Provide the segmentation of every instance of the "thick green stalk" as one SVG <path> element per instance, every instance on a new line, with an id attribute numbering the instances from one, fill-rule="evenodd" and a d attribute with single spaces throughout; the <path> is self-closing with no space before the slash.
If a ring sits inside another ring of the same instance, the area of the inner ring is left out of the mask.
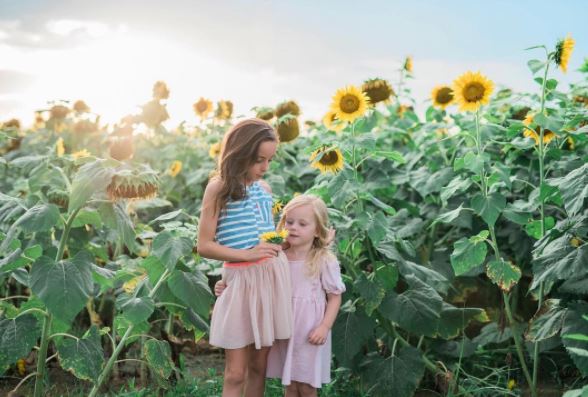
<path id="1" fill-rule="evenodd" d="M 44 391 L 43 383 L 45 375 L 46 365 L 47 351 L 49 343 L 49 334 L 53 317 L 51 313 L 47 313 L 44 319 L 41 342 L 37 360 L 37 373 L 35 381 L 35 386 L 34 397 L 40 397 L 43 395 Z M 64 251 L 72 224 L 77 214 L 81 208 L 78 208 L 70 214 L 66 222 L 55 259 L 56 262 L 60 261 L 63 257 Z"/>
<path id="2" fill-rule="evenodd" d="M 116 347 L 113 353 L 106 364 L 105 367 L 93 387 L 88 397 L 96 397 L 97 393 L 104 382 L 109 375 L 112 368 L 126 341 L 129 337 L 134 329 L 134 325 L 130 325 Z M 149 294 L 149 298 L 153 298 L 153 297 L 162 283 L 163 283 L 171 271 L 167 268 L 164 273 L 163 273 L 154 287 Z"/>

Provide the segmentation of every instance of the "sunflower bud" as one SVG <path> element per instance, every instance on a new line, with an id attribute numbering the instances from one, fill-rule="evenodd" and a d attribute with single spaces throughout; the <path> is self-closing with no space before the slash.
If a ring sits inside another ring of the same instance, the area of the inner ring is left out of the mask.
<path id="1" fill-rule="evenodd" d="M 294 117 L 290 117 L 285 119 L 278 123 L 277 127 L 277 131 L 281 142 L 289 142 L 297 138 L 300 132 L 298 120 Z"/>
<path id="2" fill-rule="evenodd" d="M 295 101 L 291 100 L 287 101 L 285 101 L 277 105 L 275 112 L 276 117 L 279 118 L 285 115 L 289 114 L 295 116 L 299 116 L 300 114 L 300 109 L 298 105 Z"/>
<path id="3" fill-rule="evenodd" d="M 78 100 L 74 103 L 73 108 L 73 110 L 77 113 L 86 113 L 90 111 L 90 109 L 88 105 L 82 100 Z"/>

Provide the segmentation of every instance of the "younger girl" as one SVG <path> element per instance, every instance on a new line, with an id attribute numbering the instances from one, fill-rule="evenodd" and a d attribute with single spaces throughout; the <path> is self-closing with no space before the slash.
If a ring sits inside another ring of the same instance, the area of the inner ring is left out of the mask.
<path id="1" fill-rule="evenodd" d="M 260 242 L 259 236 L 265 232 L 274 231 L 271 191 L 268 185 L 261 180 L 268 168 L 276 151 L 278 140 L 275 130 L 266 122 L 258 119 L 249 119 L 236 124 L 224 137 L 216 176 L 210 180 L 203 197 L 198 234 L 198 251 L 201 256 L 224 261 L 223 278 L 229 286 L 216 303 L 212 315 L 209 341 L 212 345 L 224 348 L 226 360 L 224 377 L 223 396 L 240 396 L 247 378 L 245 396 L 263 396 L 268 350 L 275 340 L 288 339 L 291 335 L 292 321 L 291 304 L 291 285 L 287 260 L 279 245 Z"/>
<path id="2" fill-rule="evenodd" d="M 320 198 L 309 195 L 301 195 L 296 197 L 286 205 L 277 230 L 287 229 L 288 233 L 287 242 L 289 246 L 285 251 L 290 267 L 292 286 L 292 306 L 294 321 L 292 336 L 288 341 L 277 341 L 270 350 L 268 361 L 267 376 L 280 378 L 286 387 L 286 397 L 315 396 L 321 385 L 330 382 L 331 343 L 331 330 L 341 303 L 341 295 L 345 290 L 345 286 L 341 279 L 339 264 L 329 248 L 329 244 L 333 237 L 328 227 L 328 214 L 326 206 Z M 223 293 L 223 283 L 219 282 L 215 288 L 216 294 L 224 294 L 231 286 L 227 283 L 227 288 Z"/>

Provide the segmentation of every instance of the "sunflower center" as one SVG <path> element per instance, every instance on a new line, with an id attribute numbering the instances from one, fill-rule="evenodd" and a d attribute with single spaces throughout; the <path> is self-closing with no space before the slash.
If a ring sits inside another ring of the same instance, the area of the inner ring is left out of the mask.
<path id="1" fill-rule="evenodd" d="M 438 103 L 443 104 L 450 103 L 453 99 L 453 94 L 451 88 L 447 87 L 443 87 L 438 91 L 436 99 Z"/>
<path id="2" fill-rule="evenodd" d="M 206 102 L 200 102 L 196 105 L 198 113 L 202 113 L 206 111 L 208 107 Z"/>
<path id="3" fill-rule="evenodd" d="M 336 164 L 338 161 L 338 154 L 334 151 L 331 151 L 324 153 L 320 160 L 318 161 L 323 165 L 328 166 Z"/>
<path id="4" fill-rule="evenodd" d="M 463 94 L 465 98 L 468 102 L 476 102 L 481 100 L 484 96 L 485 91 L 485 87 L 481 83 L 477 82 L 470 82 L 465 88 L 464 86 Z"/>
<path id="5" fill-rule="evenodd" d="M 343 112 L 348 113 L 352 113 L 356 112 L 359 108 L 360 106 L 360 102 L 358 97 L 354 95 L 348 94 L 346 94 L 341 98 L 340 103 L 340 107 Z"/>

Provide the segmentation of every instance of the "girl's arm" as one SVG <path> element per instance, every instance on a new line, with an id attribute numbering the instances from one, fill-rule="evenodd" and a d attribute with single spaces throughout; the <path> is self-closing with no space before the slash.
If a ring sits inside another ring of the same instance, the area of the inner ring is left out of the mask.
<path id="1" fill-rule="evenodd" d="M 218 214 L 215 207 L 216 203 L 216 199 L 221 187 L 221 182 L 217 179 L 210 181 L 205 190 L 200 216 L 197 247 L 198 253 L 202 256 L 211 259 L 234 262 L 253 261 L 274 256 L 276 256 L 281 249 L 279 245 L 264 243 L 263 242 L 251 249 L 235 249 L 223 246 L 215 241 L 215 237 L 218 220 Z"/>
<path id="2" fill-rule="evenodd" d="M 325 313 L 323 320 L 320 325 L 309 334 L 309 341 L 311 344 L 320 345 L 325 343 L 329 331 L 332 327 L 336 319 L 339 309 L 341 305 L 342 298 L 340 294 L 327 294 L 327 303 Z"/>

